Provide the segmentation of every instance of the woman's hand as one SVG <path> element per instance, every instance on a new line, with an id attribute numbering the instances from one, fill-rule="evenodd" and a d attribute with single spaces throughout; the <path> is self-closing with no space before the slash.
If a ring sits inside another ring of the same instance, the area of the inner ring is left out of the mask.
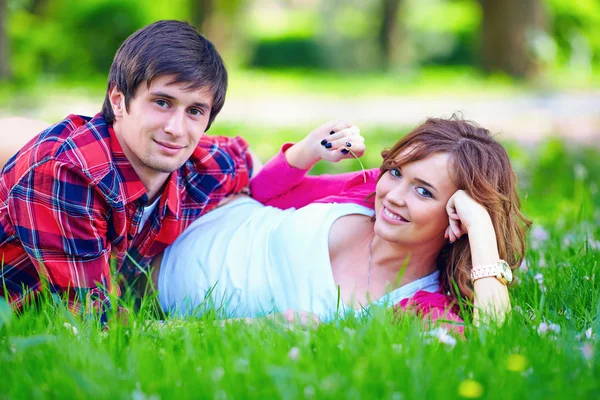
<path id="1" fill-rule="evenodd" d="M 359 158 L 364 154 L 365 150 L 364 138 L 360 134 L 360 130 L 357 126 L 345 121 L 335 120 L 327 123 L 317 128 L 308 134 L 305 138 L 288 149 L 285 153 L 286 161 L 293 167 L 300 169 L 309 169 L 317 162 L 322 159 L 332 162 L 337 162 L 343 159 L 353 157 L 350 153 L 351 149 Z"/>
<path id="2" fill-rule="evenodd" d="M 488 265 L 497 262 L 500 258 L 497 245 L 496 234 L 488 211 L 479 203 L 462 190 L 458 190 L 449 200 L 446 207 L 449 218 L 449 224 L 444 236 L 453 242 L 465 234 L 469 234 L 469 241 L 472 264 L 474 266 Z M 502 323 L 511 307 L 507 287 L 495 277 L 478 278 L 474 283 L 475 300 L 474 323 L 477 325 L 494 321 Z"/>
<path id="3" fill-rule="evenodd" d="M 493 228 L 489 214 L 483 206 L 474 200 L 463 190 L 457 190 L 447 202 L 446 208 L 449 218 L 449 224 L 443 236 L 453 242 L 460 238 L 463 235 L 475 230 Z"/>

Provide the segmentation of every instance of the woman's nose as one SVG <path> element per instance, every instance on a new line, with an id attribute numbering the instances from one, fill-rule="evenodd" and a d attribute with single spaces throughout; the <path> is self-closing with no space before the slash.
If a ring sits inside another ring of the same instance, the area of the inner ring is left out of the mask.
<path id="1" fill-rule="evenodd" d="M 408 194 L 408 190 L 410 190 L 409 186 L 403 183 L 398 184 L 395 188 L 388 193 L 388 200 L 392 202 L 398 206 L 406 206 L 406 197 Z"/>

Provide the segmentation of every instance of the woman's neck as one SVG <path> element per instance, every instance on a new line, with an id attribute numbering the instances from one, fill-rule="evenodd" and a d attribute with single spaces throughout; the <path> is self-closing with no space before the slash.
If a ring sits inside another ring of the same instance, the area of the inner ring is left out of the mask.
<path id="1" fill-rule="evenodd" d="M 432 273 L 437 269 L 437 258 L 441 249 L 431 245 L 421 246 L 412 244 L 406 245 L 389 242 L 375 235 L 372 239 L 371 252 L 371 260 L 370 271 L 372 279 L 383 280 L 391 282 L 394 287 L 402 286 Z"/>

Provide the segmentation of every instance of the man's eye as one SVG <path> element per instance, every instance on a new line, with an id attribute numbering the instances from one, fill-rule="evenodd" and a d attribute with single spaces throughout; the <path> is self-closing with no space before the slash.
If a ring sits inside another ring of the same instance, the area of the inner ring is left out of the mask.
<path id="1" fill-rule="evenodd" d="M 401 173 L 399 169 L 395 168 L 391 169 L 390 170 L 390 174 L 395 177 L 401 177 Z"/>
<path id="2" fill-rule="evenodd" d="M 433 197 L 432 193 L 426 189 L 421 187 L 416 188 L 416 189 L 419 194 L 420 195 L 424 197 L 431 198 Z"/>
<path id="3" fill-rule="evenodd" d="M 163 108 L 168 106 L 168 103 L 164 100 L 160 99 L 156 99 L 158 100 L 155 100 L 155 102 L 159 107 L 163 107 Z"/>
<path id="4" fill-rule="evenodd" d="M 203 111 L 200 109 L 194 108 L 189 110 L 189 113 L 194 116 L 199 116 L 204 115 Z"/>

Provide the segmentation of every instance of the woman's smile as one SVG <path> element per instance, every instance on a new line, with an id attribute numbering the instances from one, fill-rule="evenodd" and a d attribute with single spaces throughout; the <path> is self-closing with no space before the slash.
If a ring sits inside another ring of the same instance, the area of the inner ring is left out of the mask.
<path id="1" fill-rule="evenodd" d="M 401 225 L 407 224 L 411 222 L 404 218 L 400 215 L 392 211 L 387 207 L 384 205 L 382 208 L 382 212 L 381 214 L 383 219 L 387 222 L 392 224 Z"/>

